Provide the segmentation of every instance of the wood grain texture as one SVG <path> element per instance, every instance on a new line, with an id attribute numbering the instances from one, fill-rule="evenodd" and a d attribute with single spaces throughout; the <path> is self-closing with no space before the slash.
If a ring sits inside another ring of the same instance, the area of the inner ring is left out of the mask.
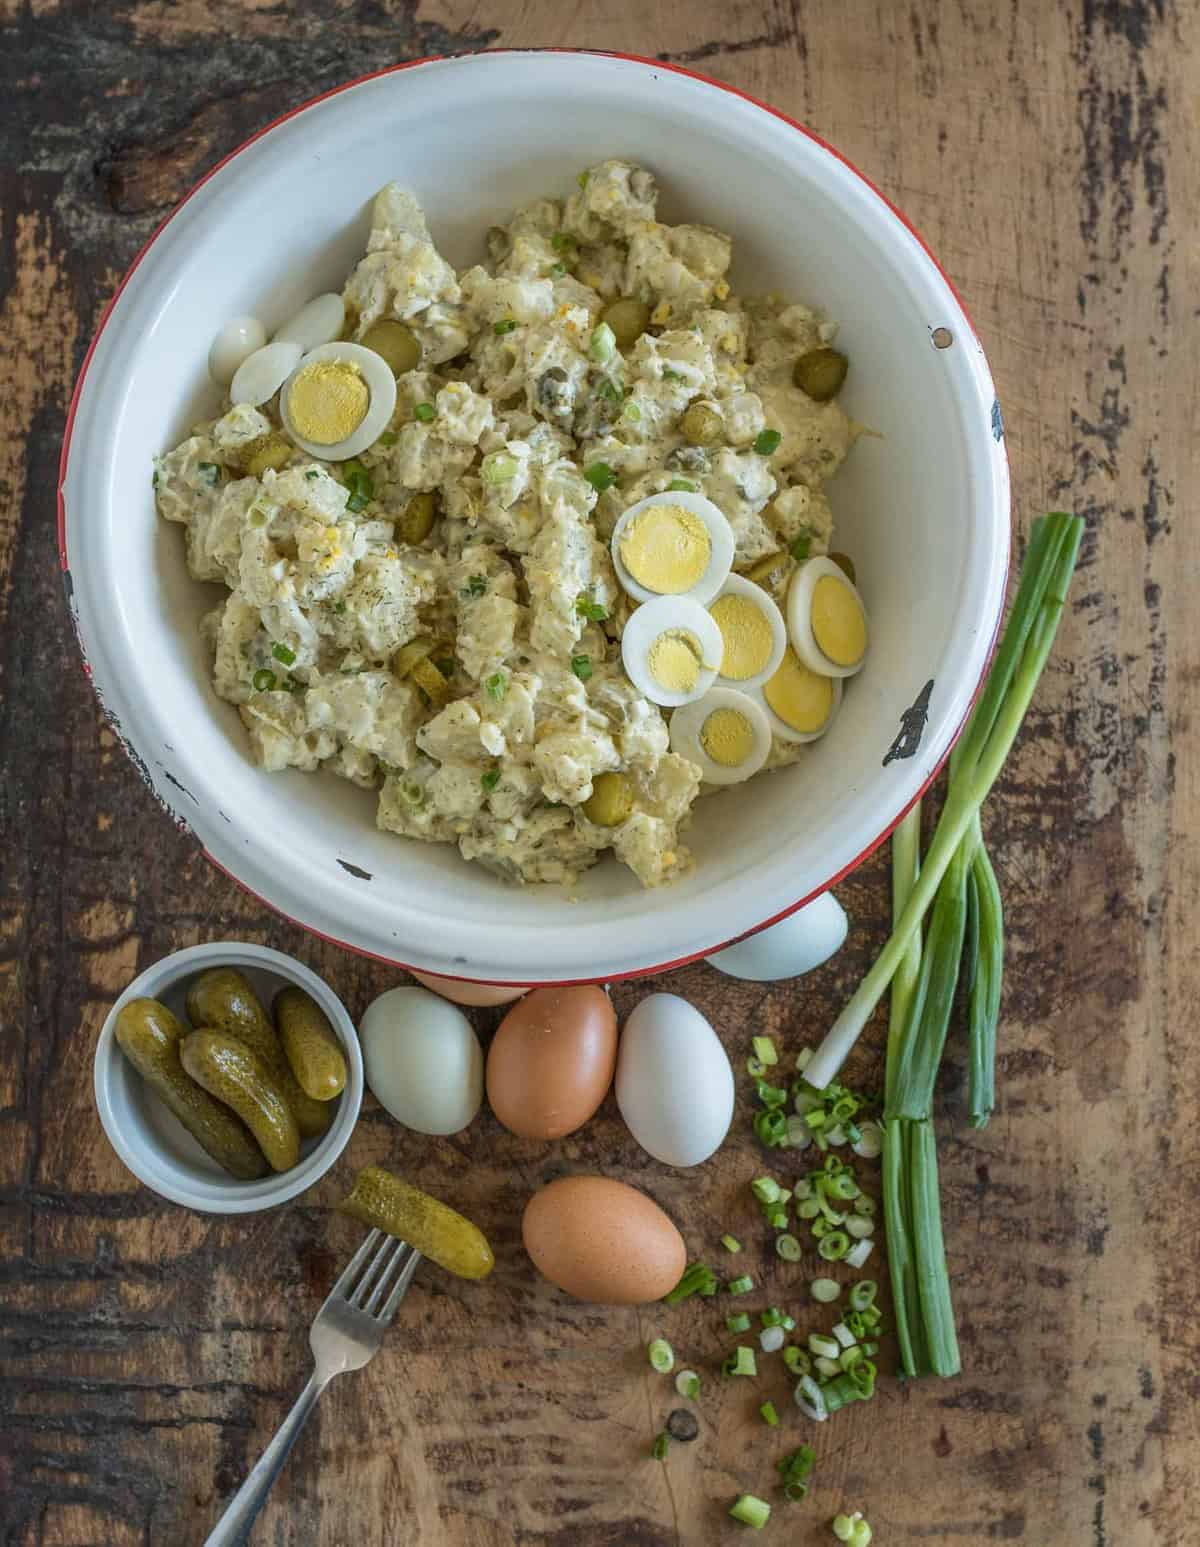
<path id="1" fill-rule="evenodd" d="M 194 1218 L 137 1188 L 106 1145 L 91 1104 L 90 1053 L 107 1007 L 132 974 L 175 947 L 224 936 L 261 940 L 298 955 L 327 976 L 355 1014 L 397 975 L 303 936 L 242 895 L 164 817 L 103 725 L 65 619 L 54 541 L 54 483 L 69 387 L 102 307 L 138 246 L 195 177 L 272 115 L 349 76 L 408 56 L 509 43 L 615 46 L 683 62 L 744 87 L 810 123 L 856 161 L 922 228 L 973 309 L 1005 406 L 1019 528 L 1044 507 L 1074 507 L 1089 519 L 1082 565 L 1058 650 L 987 821 L 1011 925 L 998 1116 L 982 1135 L 966 1127 L 959 1047 L 952 1047 L 940 1100 L 946 1225 L 966 1366 L 960 1380 L 885 1390 L 823 1431 L 813 1495 L 771 1526 L 778 1540 L 820 1543 L 840 1506 L 864 1506 L 879 1542 L 1114 1547 L 1194 1543 L 1193 1503 L 1200 1480 L 1194 1230 L 1200 1066 L 1194 908 L 1200 889 L 1200 623 L 1193 593 L 1200 553 L 1185 495 L 1197 487 L 1197 69 L 1200 11 L 1194 0 L 913 0 L 913 4 L 612 0 L 603 7 L 479 0 L 179 0 L 0 0 L 0 1277 L 0 1538 L 27 1547 L 199 1542 L 303 1381 L 306 1325 L 357 1232 L 329 1211 L 355 1165 L 378 1160 L 457 1200 L 489 1230 L 499 1265 L 482 1287 L 423 1270 L 385 1354 L 329 1392 L 262 1520 L 256 1540 L 305 1547 L 424 1541 L 460 1547 L 661 1547 L 735 1540 L 725 1509 L 738 1490 L 773 1491 L 755 1393 L 707 1381 L 701 1439 L 656 1465 L 646 1447 L 670 1405 L 641 1348 L 659 1331 L 706 1372 L 723 1351 L 712 1307 L 610 1312 L 569 1305 L 533 1277 L 519 1245 L 519 1210 L 533 1186 L 572 1169 L 597 1168 L 642 1184 L 677 1218 L 698 1253 L 734 1228 L 772 1301 L 791 1300 L 808 1275 L 767 1260 L 742 1191 L 757 1162 L 742 1121 L 720 1159 L 696 1176 L 674 1175 L 639 1152 L 612 1110 L 556 1147 L 517 1142 L 486 1116 L 458 1140 L 418 1141 L 370 1105 L 338 1170 L 299 1205 L 247 1222 Z M 655 983 L 692 998 L 737 1050 L 760 1028 L 796 1044 L 819 1035 L 884 936 L 887 886 L 879 858 L 839 889 L 856 925 L 838 961 L 799 985 L 743 986 L 696 965 Z M 878 1031 L 856 1066 L 865 1079 L 877 1068 Z M 624 1014 L 646 989 L 616 991 Z"/>

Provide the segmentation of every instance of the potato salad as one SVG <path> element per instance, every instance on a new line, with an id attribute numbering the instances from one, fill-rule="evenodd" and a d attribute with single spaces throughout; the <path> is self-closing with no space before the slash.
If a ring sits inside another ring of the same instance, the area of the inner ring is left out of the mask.
<path id="1" fill-rule="evenodd" d="M 214 690 L 239 710 L 254 759 L 267 770 L 328 770 L 377 793 L 377 825 L 403 837 L 456 845 L 463 856 L 514 882 L 570 883 L 609 850 L 649 888 L 677 878 L 691 864 L 684 833 L 700 794 L 797 760 L 829 724 L 867 649 L 866 617 L 848 558 L 829 554 L 833 518 L 824 491 L 859 431 L 836 400 L 848 367 L 832 326 L 810 307 L 775 295 L 742 300 L 730 292 L 731 237 L 701 224 L 660 224 L 653 174 L 620 159 L 583 171 L 567 196 L 538 199 L 486 233 L 486 260 L 459 273 L 440 255 L 414 196 L 393 183 L 376 195 L 367 250 L 340 293 L 318 297 L 270 339 L 255 318 L 235 318 L 215 339 L 208 364 L 225 391 L 225 411 L 155 460 L 157 511 L 184 527 L 190 575 L 228 588 L 202 626 L 212 652 Z"/>

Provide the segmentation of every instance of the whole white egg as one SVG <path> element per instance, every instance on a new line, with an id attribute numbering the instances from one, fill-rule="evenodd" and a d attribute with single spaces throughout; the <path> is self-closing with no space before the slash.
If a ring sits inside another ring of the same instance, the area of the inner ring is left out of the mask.
<path id="1" fill-rule="evenodd" d="M 366 1010 L 359 1027 L 366 1082 L 373 1094 L 398 1122 L 416 1131 L 432 1135 L 455 1134 L 468 1126 L 481 1108 L 484 1082 L 484 1057 L 472 1025 L 458 1008 L 424 988 L 400 987 L 381 994 Z"/>
<path id="2" fill-rule="evenodd" d="M 777 924 L 707 957 L 709 964 L 726 974 L 744 980 L 768 982 L 791 978 L 811 971 L 834 955 L 845 941 L 848 929 L 847 915 L 832 893 L 826 892 Z"/>
<path id="3" fill-rule="evenodd" d="M 686 1000 L 669 993 L 654 993 L 640 1002 L 626 1021 L 620 1042 L 615 1083 L 617 1105 L 634 1138 L 651 1156 L 671 1166 L 688 1167 L 700 1164 L 719 1148 L 729 1130 L 734 1108 L 734 1078 L 727 1054 L 709 1022 Z"/>

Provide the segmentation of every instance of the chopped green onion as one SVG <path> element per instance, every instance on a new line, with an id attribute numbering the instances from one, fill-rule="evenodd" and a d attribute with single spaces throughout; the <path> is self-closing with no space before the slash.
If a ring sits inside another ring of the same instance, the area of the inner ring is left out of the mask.
<path id="1" fill-rule="evenodd" d="M 811 1370 L 812 1366 L 810 1357 L 804 1350 L 794 1345 L 790 1345 L 783 1350 L 783 1360 L 786 1367 L 791 1373 L 798 1375 L 808 1374 Z"/>
<path id="2" fill-rule="evenodd" d="M 760 1320 L 763 1327 L 770 1327 L 783 1326 L 785 1319 L 785 1314 L 777 1307 L 772 1307 L 765 1308 L 760 1314 Z"/>
<path id="3" fill-rule="evenodd" d="M 882 1319 L 880 1311 L 876 1305 L 872 1305 L 865 1308 L 860 1314 L 865 1327 L 869 1329 L 877 1327 L 881 1322 Z"/>
<path id="4" fill-rule="evenodd" d="M 780 1196 L 781 1189 L 778 1183 L 773 1178 L 764 1176 L 756 1179 L 750 1183 L 750 1188 L 754 1196 L 760 1203 L 769 1205 L 777 1202 Z"/>
<path id="5" fill-rule="evenodd" d="M 755 1057 L 751 1056 L 747 1061 L 746 1067 L 749 1074 L 757 1080 L 764 1075 L 766 1066 L 759 1060 Z"/>
<path id="6" fill-rule="evenodd" d="M 203 481 L 211 487 L 216 485 L 220 479 L 220 465 L 210 462 L 202 462 L 197 464 L 197 472 L 202 475 Z"/>
<path id="7" fill-rule="evenodd" d="M 785 1208 L 777 1206 L 766 1212 L 766 1221 L 769 1227 L 774 1230 L 785 1230 L 789 1222 L 787 1212 Z"/>
<path id="8" fill-rule="evenodd" d="M 603 462 L 597 462 L 584 469 L 583 477 L 597 492 L 602 493 L 614 485 L 617 478 L 611 467 Z"/>
<path id="9" fill-rule="evenodd" d="M 556 262 L 551 265 L 549 272 L 550 276 L 554 278 L 560 278 L 565 277 L 568 271 L 566 265 L 561 262 Z"/>
<path id="10" fill-rule="evenodd" d="M 861 1351 L 865 1358 L 872 1359 L 878 1354 L 880 1346 L 878 1342 L 869 1340 L 864 1342 L 860 1345 Z"/>
<path id="11" fill-rule="evenodd" d="M 823 1236 L 818 1243 L 818 1253 L 825 1261 L 837 1261 L 846 1257 L 850 1248 L 850 1238 L 844 1231 L 836 1230 Z"/>
<path id="12" fill-rule="evenodd" d="M 857 1312 L 864 1312 L 873 1306 L 878 1293 L 878 1282 L 868 1279 L 862 1279 L 850 1287 L 849 1302 L 853 1310 Z"/>
<path id="13" fill-rule="evenodd" d="M 778 1054 L 773 1038 L 766 1036 L 755 1036 L 752 1040 L 752 1046 L 757 1057 L 766 1065 L 772 1066 L 778 1063 Z"/>
<path id="14" fill-rule="evenodd" d="M 820 1200 L 813 1198 L 805 1198 L 800 1201 L 796 1210 L 798 1218 L 812 1220 L 821 1215 L 822 1209 L 822 1204 Z"/>
<path id="15" fill-rule="evenodd" d="M 485 577 L 480 575 L 471 575 L 467 584 L 460 592 L 461 595 L 477 598 L 483 596 L 487 590 L 487 581 Z"/>
<path id="16" fill-rule="evenodd" d="M 606 620 L 608 616 L 606 608 L 601 604 L 597 603 L 587 590 L 579 593 L 576 599 L 575 608 L 576 615 L 582 617 L 591 622 L 601 622 Z"/>
<path id="17" fill-rule="evenodd" d="M 863 1194 L 854 1202 L 854 1212 L 863 1216 L 874 1216 L 878 1210 L 875 1200 L 868 1195 Z"/>
<path id="18" fill-rule="evenodd" d="M 772 1402 L 768 1400 L 761 1405 L 759 1411 L 761 1416 L 766 1424 L 773 1427 L 778 1425 L 779 1421 L 779 1417 L 777 1411 Z"/>
<path id="19" fill-rule="evenodd" d="M 739 1253 L 742 1249 L 742 1245 L 738 1239 L 728 1234 L 721 1236 L 721 1243 L 727 1251 L 733 1254 Z"/>
<path id="20" fill-rule="evenodd" d="M 825 1356 L 819 1356 L 814 1359 L 814 1367 L 817 1375 L 823 1383 L 840 1373 L 840 1365 L 838 1361 Z"/>
<path id="21" fill-rule="evenodd" d="M 369 472 L 356 458 L 344 463 L 341 470 L 342 481 L 349 492 L 346 507 L 347 511 L 358 513 L 365 509 L 373 496 L 373 483 Z"/>
<path id="22" fill-rule="evenodd" d="M 671 480 L 667 487 L 667 492 L 698 492 L 698 486 L 693 480 L 678 477 Z M 760 1063 L 759 1068 L 761 1073 L 762 1066 Z"/>
<path id="23" fill-rule="evenodd" d="M 755 1355 L 752 1349 L 740 1344 L 735 1350 L 724 1362 L 722 1367 L 723 1373 L 729 1376 L 757 1376 L 757 1367 Z"/>
<path id="24" fill-rule="evenodd" d="M 581 682 L 589 680 L 593 674 L 593 669 L 590 656 L 585 653 L 571 656 L 571 670 Z"/>
<path id="25" fill-rule="evenodd" d="M 652 1448 L 652 1458 L 661 1462 L 666 1458 L 670 1442 L 668 1434 L 664 1431 L 659 1433 L 654 1440 Z"/>
<path id="26" fill-rule="evenodd" d="M 599 384 L 596 389 L 597 394 L 606 401 L 614 403 L 622 401 L 623 395 L 623 389 L 616 383 L 606 377 Z"/>
<path id="27" fill-rule="evenodd" d="M 808 1346 L 811 1353 L 817 1357 L 836 1358 L 840 1351 L 840 1345 L 836 1339 L 813 1331 L 808 1338 Z"/>
<path id="28" fill-rule="evenodd" d="M 822 1387 L 809 1375 L 805 1374 L 801 1378 L 795 1390 L 794 1397 L 797 1405 L 808 1417 L 818 1422 L 825 1421 L 829 1416 Z"/>
<path id="29" fill-rule="evenodd" d="M 771 429 L 765 429 L 759 433 L 754 442 L 753 448 L 756 453 L 763 456 L 770 456 L 777 450 L 782 440 L 782 435 L 779 431 Z"/>
<path id="30" fill-rule="evenodd" d="M 808 1146 L 812 1138 L 811 1132 L 803 1116 L 794 1113 L 787 1116 L 786 1131 L 786 1140 L 788 1145 L 795 1148 L 803 1148 Z"/>
<path id="31" fill-rule="evenodd" d="M 871 1236 L 875 1229 L 875 1223 L 872 1217 L 857 1214 L 852 1216 L 845 1221 L 845 1228 L 848 1234 L 854 1238 L 859 1239 Z"/>
<path id="32" fill-rule="evenodd" d="M 827 1278 L 819 1278 L 812 1281 L 810 1288 L 811 1297 L 820 1303 L 832 1303 L 839 1298 L 841 1291 L 840 1285 L 834 1280 Z"/>
<path id="33" fill-rule="evenodd" d="M 849 1201 L 859 1196 L 861 1190 L 855 1181 L 853 1175 L 847 1168 L 834 1175 L 826 1175 L 821 1185 L 824 1192 L 828 1195 L 844 1201 Z"/>
<path id="34" fill-rule="evenodd" d="M 759 1335 L 759 1344 L 764 1353 L 777 1352 L 783 1348 L 786 1336 L 783 1326 L 776 1325 L 765 1327 Z"/>
<path id="35" fill-rule="evenodd" d="M 594 329 L 590 338 L 588 351 L 593 361 L 601 365 L 607 364 L 616 352 L 616 339 L 612 329 L 606 322 L 601 322 Z"/>
<path id="36" fill-rule="evenodd" d="M 839 1322 L 833 1327 L 832 1332 L 841 1348 L 845 1349 L 853 1346 L 856 1340 L 853 1334 L 844 1322 Z"/>
<path id="37" fill-rule="evenodd" d="M 748 1314 L 742 1313 L 726 1316 L 726 1328 L 735 1335 L 748 1331 L 751 1326 L 751 1320 Z"/>
<path id="38" fill-rule="evenodd" d="M 730 1281 L 726 1287 L 728 1293 L 737 1296 L 751 1292 L 755 1288 L 753 1278 L 749 1275 L 742 1275 Z"/>
<path id="39" fill-rule="evenodd" d="M 868 1238 L 857 1241 L 845 1254 L 844 1260 L 848 1266 L 857 1269 L 862 1267 L 869 1257 L 873 1248 L 873 1241 Z"/>
<path id="40" fill-rule="evenodd" d="M 652 1341 L 648 1348 L 648 1355 L 649 1361 L 653 1368 L 660 1373 L 669 1373 L 674 1367 L 674 1354 L 670 1344 L 665 1340 L 660 1338 Z"/>
<path id="41" fill-rule="evenodd" d="M 502 701 L 506 696 L 508 685 L 508 680 L 505 674 L 498 671 L 487 678 L 484 685 L 488 696 L 495 701 Z"/>
<path id="42" fill-rule="evenodd" d="M 762 1529 L 768 1522 L 770 1515 L 770 1505 L 754 1495 L 741 1494 L 729 1511 L 732 1518 L 755 1529 Z"/>
<path id="43" fill-rule="evenodd" d="M 844 1319 L 847 1326 L 856 1339 L 862 1339 L 868 1330 L 864 1321 L 862 1313 L 855 1310 L 847 1312 Z"/>
<path id="44" fill-rule="evenodd" d="M 312 469 L 305 472 L 305 477 L 306 481 L 312 481 L 317 479 L 321 476 L 319 470 Z M 382 441 L 382 436 L 380 438 Z"/>
<path id="45" fill-rule="evenodd" d="M 273 644 L 271 653 L 276 660 L 289 667 L 296 661 L 296 652 L 285 644 L 277 642 Z"/>
<path id="46" fill-rule="evenodd" d="M 552 249 L 557 252 L 562 252 L 574 249 L 577 244 L 575 237 L 567 233 L 557 232 L 551 238 Z"/>
<path id="47" fill-rule="evenodd" d="M 276 676 L 271 670 L 264 668 L 255 672 L 252 679 L 252 686 L 255 692 L 273 691 L 276 686 Z"/>
<path id="48" fill-rule="evenodd" d="M 780 1147 L 787 1142 L 787 1118 L 780 1108 L 774 1107 L 759 1111 L 756 1115 L 752 1124 L 755 1134 L 764 1145 L 769 1148 Z"/>
<path id="49" fill-rule="evenodd" d="M 691 1370 L 682 1370 L 676 1374 L 674 1385 L 679 1395 L 689 1400 L 696 1400 L 699 1394 L 701 1386 L 701 1380 L 697 1373 Z"/>
<path id="50" fill-rule="evenodd" d="M 391 431 L 383 431 L 378 438 L 378 443 L 386 448 L 390 448 L 396 445 L 398 441 L 398 433 Z M 314 473 L 305 476 L 316 476 Z"/>
<path id="51" fill-rule="evenodd" d="M 794 1262 L 800 1260 L 802 1253 L 801 1244 L 794 1235 L 784 1233 L 778 1236 L 775 1242 L 775 1249 L 779 1257 L 786 1261 Z"/>
<path id="52" fill-rule="evenodd" d="M 426 423 L 430 422 L 436 417 L 436 408 L 434 404 L 430 402 L 423 402 L 416 405 L 413 410 L 415 418 L 419 421 Z"/>
<path id="53" fill-rule="evenodd" d="M 862 1385 L 855 1381 L 853 1372 L 847 1373 L 838 1371 L 821 1387 L 828 1414 L 832 1414 L 854 1402 L 867 1399 L 867 1395 Z"/>
<path id="54" fill-rule="evenodd" d="M 704 1263 L 693 1263 L 686 1268 L 678 1284 L 664 1298 L 664 1303 L 676 1304 L 694 1295 L 710 1296 L 716 1293 L 717 1282 L 714 1272 Z"/>
<path id="55" fill-rule="evenodd" d="M 483 483 L 490 486 L 496 486 L 510 481 L 517 475 L 520 466 L 516 458 L 509 454 L 497 451 L 490 453 L 484 457 L 481 465 L 480 474 Z"/>
<path id="56" fill-rule="evenodd" d="M 848 1372 L 866 1356 L 861 1346 L 855 1344 L 845 1348 L 839 1357 L 839 1364 L 842 1370 Z"/>
<path id="57" fill-rule="evenodd" d="M 786 1103 L 788 1096 L 786 1087 L 772 1085 L 764 1080 L 758 1080 L 756 1084 L 756 1094 L 759 1100 L 768 1108 L 781 1107 Z"/>
<path id="58" fill-rule="evenodd" d="M 802 533 L 789 544 L 789 553 L 792 558 L 801 563 L 807 560 L 810 554 L 812 538 L 809 533 Z M 812 1050 L 806 1049 L 810 1056 L 812 1055 Z"/>
<path id="59" fill-rule="evenodd" d="M 501 773 L 500 769 L 492 769 L 485 772 L 481 775 L 481 786 L 486 793 L 492 793 L 497 787 L 500 781 Z"/>
<path id="60" fill-rule="evenodd" d="M 518 326 L 518 322 L 514 319 L 510 317 L 499 320 L 494 324 L 494 333 L 498 336 L 503 336 L 515 330 Z"/>
<path id="61" fill-rule="evenodd" d="M 624 405 L 622 416 L 627 422 L 634 423 L 640 422 L 642 415 L 642 411 L 637 403 L 630 401 Z"/>

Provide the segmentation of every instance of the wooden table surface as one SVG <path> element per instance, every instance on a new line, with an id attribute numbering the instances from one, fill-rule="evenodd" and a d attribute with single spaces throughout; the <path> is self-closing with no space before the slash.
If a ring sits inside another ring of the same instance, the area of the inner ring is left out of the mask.
<path id="1" fill-rule="evenodd" d="M 370 1103 L 337 1171 L 298 1205 L 242 1221 L 191 1216 L 138 1187 L 109 1150 L 92 1107 L 90 1055 L 107 1007 L 131 976 L 173 948 L 225 936 L 261 940 L 298 955 L 327 976 L 355 1014 L 399 975 L 306 937 L 242 895 L 164 817 L 103 724 L 66 621 L 54 539 L 56 469 L 70 386 L 103 305 L 143 239 L 197 176 L 269 118 L 343 79 L 411 56 L 505 44 L 586 44 L 656 54 L 731 81 L 808 122 L 850 156 L 920 226 L 966 297 L 989 353 L 1005 411 L 1019 528 L 1048 506 L 1081 511 L 1089 525 L 1071 608 L 1022 742 L 987 812 L 1010 921 L 998 1116 L 983 1134 L 965 1125 L 961 1044 L 951 1045 L 941 1127 L 947 1235 L 964 1352 L 960 1379 L 885 1389 L 823 1430 L 811 1499 L 776 1514 L 774 1540 L 821 1543 L 837 1508 L 864 1506 L 879 1542 L 1118 1547 L 1197 1542 L 1196 1154 L 1200 769 L 1197 543 L 1186 494 L 1197 487 L 1197 6 L 1193 0 L 915 0 L 909 3 L 618 0 L 575 8 L 546 0 L 304 0 L 287 6 L 267 0 L 0 0 L 0 919 L 0 1273 L 0 1537 L 23 1547 L 198 1543 L 303 1383 L 307 1324 L 357 1231 L 328 1211 L 355 1165 L 378 1160 L 459 1201 L 492 1235 L 499 1266 L 481 1288 L 424 1269 L 383 1355 L 329 1392 L 264 1514 L 256 1541 L 302 1546 L 415 1542 L 602 1547 L 734 1541 L 740 1530 L 724 1513 L 739 1490 L 773 1493 L 770 1460 L 802 1432 L 765 1433 L 748 1383 L 707 1381 L 700 1439 L 658 1466 L 646 1451 L 670 1403 L 641 1350 L 660 1331 L 707 1371 L 723 1348 L 713 1307 L 611 1312 L 569 1304 L 534 1277 L 519 1245 L 519 1209 L 543 1178 L 590 1167 L 641 1182 L 673 1213 L 699 1251 L 739 1223 L 772 1300 L 794 1297 L 797 1272 L 766 1261 L 743 1195 L 758 1162 L 742 1111 L 722 1155 L 696 1175 L 673 1174 L 638 1151 L 609 1103 L 585 1131 L 554 1147 L 516 1142 L 487 1115 L 453 1142 L 408 1135 Z M 701 1006 L 736 1051 L 760 1028 L 795 1046 L 820 1034 L 884 936 L 886 873 L 880 856 L 839 889 L 855 920 L 850 944 L 829 968 L 793 985 L 743 986 L 700 964 L 657 981 Z M 614 996 L 625 1013 L 646 989 L 624 986 Z M 857 1071 L 877 1069 L 878 1029 Z"/>

